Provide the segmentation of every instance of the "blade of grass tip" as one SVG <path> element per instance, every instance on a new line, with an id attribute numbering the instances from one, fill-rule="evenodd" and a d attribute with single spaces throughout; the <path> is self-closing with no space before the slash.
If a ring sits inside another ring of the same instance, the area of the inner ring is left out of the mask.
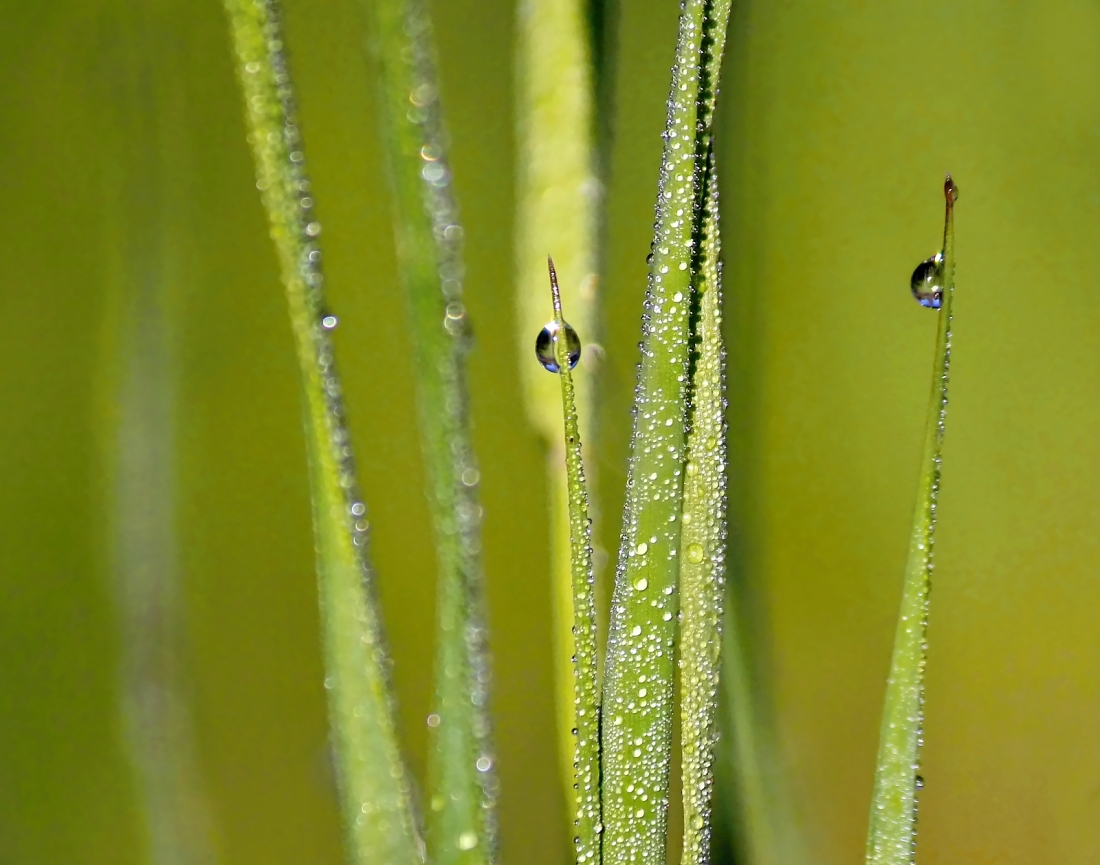
<path id="1" fill-rule="evenodd" d="M 699 305 L 698 350 L 692 382 L 691 428 L 687 438 L 680 562 L 680 640 L 681 726 L 684 827 L 682 859 L 683 865 L 702 865 L 710 862 L 710 846 L 714 756 L 724 590 L 726 543 L 726 475 L 725 360 L 721 326 L 722 312 L 717 177 L 711 152 L 706 176 L 696 293 Z"/>
<path id="2" fill-rule="evenodd" d="M 564 424 L 565 460 L 568 479 L 568 512 L 571 552 L 572 635 L 575 652 L 572 658 L 573 704 L 572 753 L 575 820 L 574 846 L 578 865 L 599 865 L 601 858 L 600 754 L 597 634 L 594 575 L 588 500 L 572 371 L 580 352 L 579 341 L 570 346 L 575 331 L 564 320 L 558 283 L 553 261 L 548 259 L 554 314 L 553 327 L 544 329 L 540 335 L 550 333 L 553 365 L 540 356 L 545 367 L 559 373 Z"/>
<path id="3" fill-rule="evenodd" d="M 361 865 L 381 861 L 403 865 L 423 863 L 424 855 L 417 814 L 412 802 L 410 778 L 399 751 L 388 674 L 389 661 L 367 548 L 366 506 L 360 495 L 330 333 L 337 320 L 325 308 L 318 236 L 320 231 L 305 170 L 300 131 L 284 51 L 278 5 L 272 0 L 226 0 L 258 180 L 281 267 L 303 383 L 305 425 L 317 547 L 320 603 L 332 732 L 347 849 L 351 861 Z"/>
<path id="4" fill-rule="evenodd" d="M 954 256 L 954 204 L 959 194 L 949 174 L 944 185 L 946 205 L 943 247 L 941 253 L 918 266 L 911 285 L 920 304 L 939 309 L 939 320 L 921 477 L 913 523 L 901 605 L 885 702 L 870 818 L 866 857 L 867 865 L 909 865 L 915 856 L 917 799 L 923 781 L 918 773 L 923 735 L 924 673 L 926 664 L 929 597 L 933 564 L 933 548 L 948 390 L 955 261 Z"/>
<path id="5" fill-rule="evenodd" d="M 680 554 L 680 635 L 681 759 L 684 830 L 681 861 L 686 864 L 710 862 L 714 751 L 717 733 L 716 720 L 726 553 L 726 491 L 725 356 L 721 326 L 722 312 L 718 185 L 710 128 L 716 103 L 730 7 L 730 0 L 716 0 L 705 11 L 699 112 L 706 130 L 697 145 L 705 157 L 705 172 L 699 195 L 700 215 L 695 247 L 693 298 L 697 311 L 695 341 L 698 351 L 691 373 L 690 429 L 687 438 Z"/>
<path id="6" fill-rule="evenodd" d="M 561 292 L 577 330 L 591 340 L 596 321 L 596 244 L 600 195 L 596 173 L 593 112 L 594 89 L 590 37 L 586 23 L 586 0 L 527 0 L 519 4 L 517 20 L 517 204 L 515 237 L 518 346 L 522 355 L 520 367 L 528 418 L 547 446 L 546 465 L 549 498 L 550 570 L 552 577 L 559 749 L 567 800 L 572 800 L 574 704 L 573 579 L 570 561 L 569 497 L 557 383 L 530 361 L 530 334 L 537 333 L 545 322 L 544 297 L 530 288 L 542 282 L 542 254 L 554 249 L 563 276 Z M 576 402 L 589 466 L 593 466 L 593 400 L 595 363 L 588 362 L 574 376 Z"/>
<path id="7" fill-rule="evenodd" d="M 673 665 L 677 632 L 680 517 L 682 506 L 692 269 L 703 157 L 698 148 L 709 131 L 709 113 L 699 110 L 700 72 L 703 62 L 705 1 L 686 0 L 682 7 L 669 102 L 649 276 L 643 321 L 643 336 L 622 536 L 612 604 L 602 715 L 604 857 L 607 862 L 661 862 L 665 856 L 674 694 Z"/>
<path id="8" fill-rule="evenodd" d="M 438 612 L 439 637 L 434 708 L 429 720 L 431 802 L 428 839 L 430 857 L 438 865 L 474 865 L 495 861 L 497 788 L 488 711 L 489 665 L 484 616 L 483 579 L 479 555 L 481 511 L 477 495 L 479 475 L 470 440 L 465 360 L 469 345 L 467 314 L 462 300 L 462 233 L 447 155 L 436 62 L 428 10 L 423 0 L 378 0 L 372 3 L 375 49 L 380 71 L 386 148 L 393 191 L 394 221 L 399 268 L 408 298 L 417 367 L 419 414 L 440 573 Z"/>

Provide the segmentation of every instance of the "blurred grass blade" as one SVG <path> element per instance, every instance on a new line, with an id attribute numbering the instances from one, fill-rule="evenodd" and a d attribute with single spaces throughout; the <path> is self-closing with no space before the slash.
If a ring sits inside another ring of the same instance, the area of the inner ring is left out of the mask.
<path id="1" fill-rule="evenodd" d="M 409 301 L 417 367 L 419 413 L 440 572 L 438 611 L 439 634 L 435 703 L 431 719 L 429 852 L 436 865 L 491 863 L 496 859 L 496 781 L 488 712 L 489 672 L 480 553 L 481 509 L 476 498 L 479 474 L 470 443 L 465 358 L 469 343 L 467 318 L 462 299 L 462 234 L 448 160 L 430 18 L 424 0 L 376 0 L 372 5 L 376 47 L 381 76 L 384 125 L 393 190 L 394 220 L 399 267 Z"/>
<path id="2" fill-rule="evenodd" d="M 681 724 L 684 832 L 682 865 L 703 865 L 710 862 L 714 748 L 717 734 L 716 720 L 726 549 L 726 476 L 725 357 L 722 334 L 722 301 L 717 176 L 711 151 L 704 180 L 704 197 L 695 290 L 699 305 L 697 351 L 692 379 L 691 424 L 687 440 L 680 556 L 680 646 Z"/>
<path id="3" fill-rule="evenodd" d="M 669 101 L 650 268 L 643 320 L 643 337 L 623 528 L 612 606 L 602 713 L 604 856 L 607 862 L 662 862 L 665 855 L 674 696 L 673 666 L 677 630 L 680 523 L 682 504 L 693 252 L 705 140 L 709 133 L 709 111 L 699 109 L 701 69 L 705 61 L 704 0 L 686 0 L 682 7 Z"/>
<path id="4" fill-rule="evenodd" d="M 348 855 L 358 865 L 382 861 L 402 865 L 422 862 L 424 858 L 409 777 L 398 750 L 388 679 L 388 657 L 375 592 L 375 577 L 368 561 L 366 508 L 358 489 L 340 382 L 334 366 L 330 329 L 336 324 L 325 308 L 316 221 L 285 55 L 278 7 L 273 0 L 226 0 L 258 179 L 281 267 L 303 382 L 306 433 L 318 554 L 319 584 L 331 719 Z"/>
<path id="5" fill-rule="evenodd" d="M 594 92 L 591 38 L 586 22 L 587 0 L 523 0 L 518 7 L 517 155 L 516 284 L 519 363 L 528 417 L 547 447 L 546 464 L 550 522 L 550 569 L 552 577 L 558 724 L 563 777 L 568 800 L 572 800 L 574 704 L 573 627 L 574 603 L 565 453 L 562 448 L 559 384 L 531 359 L 531 337 L 545 325 L 545 297 L 533 287 L 542 284 L 544 256 L 552 250 L 560 266 L 562 299 L 571 314 L 571 324 L 590 342 L 594 339 L 596 318 L 598 210 L 602 195 L 596 175 L 593 106 Z M 594 465 L 594 375 L 598 366 L 593 352 L 573 376 L 581 433 L 590 470 Z"/>
<path id="6" fill-rule="evenodd" d="M 120 637 L 120 690 L 126 744 L 135 774 L 152 865 L 209 865 L 217 860 L 211 820 L 196 753 L 186 691 L 183 608 L 177 533 L 177 399 L 179 380 L 179 335 L 176 327 L 183 284 L 195 279 L 186 250 L 190 240 L 178 217 L 180 200 L 171 170 L 151 142 L 161 143 L 173 130 L 174 117 L 154 103 L 153 112 L 116 112 L 110 127 L 117 139 L 110 143 L 103 191 L 102 248 L 110 259 L 106 326 L 103 331 L 101 391 L 111 436 L 104 444 L 112 544 L 113 593 L 118 609 Z M 122 97 L 132 99 L 151 83 L 130 66 L 114 79 Z M 153 70 L 155 85 L 179 95 Z"/>
<path id="7" fill-rule="evenodd" d="M 571 550 L 572 638 L 575 653 L 572 658 L 573 688 L 573 717 L 572 742 L 575 821 L 574 846 L 578 865 L 598 865 L 601 861 L 601 831 L 599 712 L 597 633 L 590 521 L 588 515 L 588 500 L 569 348 L 565 338 L 566 328 L 554 262 L 548 261 L 553 300 L 555 329 L 552 336 L 552 345 L 560 383 L 564 425 L 565 458 L 568 480 L 568 514 Z"/>
<path id="8" fill-rule="evenodd" d="M 941 452 L 947 406 L 955 261 L 953 213 L 957 190 L 949 175 L 944 185 L 946 208 L 943 247 L 940 261 L 930 260 L 942 268 L 936 277 L 941 292 L 929 304 L 940 305 L 932 388 L 923 455 L 923 468 L 917 499 L 881 731 L 866 854 L 867 865 L 908 865 L 913 859 L 916 840 L 917 794 L 923 783 L 919 773 L 923 728 L 924 677 L 927 649 L 927 632 L 937 501 L 940 482 Z"/>

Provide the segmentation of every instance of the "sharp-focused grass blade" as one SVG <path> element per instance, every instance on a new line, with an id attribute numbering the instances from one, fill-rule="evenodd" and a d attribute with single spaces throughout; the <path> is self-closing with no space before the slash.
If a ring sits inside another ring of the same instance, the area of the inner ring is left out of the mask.
<path id="1" fill-rule="evenodd" d="M 434 709 L 431 718 L 429 853 L 436 865 L 475 865 L 496 860 L 496 782 L 488 712 L 489 673 L 480 554 L 481 509 L 477 497 L 479 473 L 470 442 L 465 357 L 469 342 L 467 317 L 462 298 L 462 234 L 447 153 L 431 24 L 424 0 L 377 0 L 372 4 L 375 44 L 381 76 L 384 126 L 392 188 L 398 264 L 408 298 L 417 366 L 419 413 L 440 572 L 438 612 L 439 634 Z"/>
<path id="2" fill-rule="evenodd" d="M 670 95 L 643 325 L 642 355 L 635 398 L 635 417 L 622 536 L 612 606 L 602 714 L 604 857 L 607 862 L 659 862 L 665 855 L 674 694 L 673 670 L 679 609 L 677 593 L 685 455 L 692 279 L 701 181 L 711 112 L 700 104 L 702 70 L 713 35 L 706 32 L 707 2 L 687 0 L 682 7 Z"/>
<path id="3" fill-rule="evenodd" d="M 592 54 L 584 0 L 524 0 L 518 7 L 517 48 L 517 138 L 516 287 L 519 361 L 528 416 L 547 446 L 547 481 L 550 494 L 550 567 L 554 588 L 555 669 L 563 777 L 571 800 L 573 773 L 574 670 L 572 665 L 574 602 L 570 549 L 569 498 L 562 444 L 558 383 L 531 360 L 531 338 L 546 322 L 545 296 L 535 288 L 542 285 L 544 257 L 552 250 L 562 273 L 561 295 L 576 329 L 588 341 L 594 340 L 596 312 L 596 243 L 599 235 L 597 214 L 601 197 L 596 172 L 593 111 L 594 91 Z M 593 464 L 593 392 L 596 364 L 593 356 L 573 376 L 580 426 L 590 468 Z"/>
<path id="4" fill-rule="evenodd" d="M 568 487 L 568 516 L 571 554 L 572 638 L 575 653 L 571 660 L 573 685 L 571 746 L 575 815 L 574 845 L 577 865 L 598 865 L 601 861 L 601 803 L 598 670 L 596 608 L 588 498 L 569 349 L 564 336 L 566 327 L 554 264 L 549 261 L 554 313 L 553 351 L 559 375 L 564 422 L 564 445 Z"/>
<path id="5" fill-rule="evenodd" d="M 916 838 L 917 794 L 923 782 L 919 774 L 923 729 L 924 676 L 926 661 L 929 596 L 933 566 L 933 548 L 941 464 L 941 453 L 947 405 L 955 260 L 953 216 L 957 190 L 949 175 L 945 183 L 946 213 L 938 293 L 928 301 L 940 307 L 932 386 L 923 455 L 923 468 L 917 498 L 897 629 L 882 723 L 866 853 L 867 865 L 906 865 L 913 861 Z"/>
<path id="6" fill-rule="evenodd" d="M 710 862 L 714 751 L 717 734 L 716 719 L 726 561 L 726 488 L 725 355 L 722 332 L 721 253 L 717 172 L 709 129 L 716 103 L 730 9 L 730 0 L 716 0 L 708 7 L 704 21 L 704 48 L 700 87 L 700 116 L 706 131 L 698 144 L 705 156 L 705 174 L 699 192 L 700 203 L 693 270 L 693 304 L 696 311 L 695 341 L 697 353 L 692 366 L 690 420 L 686 454 L 680 559 L 680 622 L 681 762 L 684 833 L 681 861 L 687 865 Z"/>
<path id="7" fill-rule="evenodd" d="M 321 227 L 315 217 L 292 90 L 285 58 L 278 6 L 273 0 L 226 0 L 257 175 L 281 267 L 303 383 L 305 422 L 317 544 L 319 586 L 331 720 L 347 846 L 350 860 L 361 865 L 378 862 L 406 865 L 423 862 L 423 846 L 410 793 L 411 783 L 398 748 L 388 681 L 388 658 L 367 551 L 366 507 L 359 492 L 340 382 L 335 369 L 330 333 L 335 321 L 325 309 L 318 237 Z"/>
<path id="8" fill-rule="evenodd" d="M 695 290 L 698 302 L 697 349 L 692 378 L 691 421 L 687 440 L 680 556 L 680 662 L 682 775 L 684 820 L 682 865 L 703 865 L 710 861 L 711 822 L 716 715 L 725 575 L 726 543 L 726 479 L 725 358 L 722 333 L 722 300 L 717 175 L 711 153 L 704 182 L 704 199 Z"/>

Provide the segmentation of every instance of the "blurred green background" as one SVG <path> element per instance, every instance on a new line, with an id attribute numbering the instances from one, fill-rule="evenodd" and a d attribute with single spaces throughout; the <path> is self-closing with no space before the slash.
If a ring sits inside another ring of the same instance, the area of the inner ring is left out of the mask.
<path id="1" fill-rule="evenodd" d="M 928 863 L 1100 863 L 1100 579 L 1100 7 L 1091 2 L 752 2 L 735 5 L 719 120 L 731 366 L 732 577 L 743 590 L 794 832 L 816 865 L 859 861 L 930 384 L 935 318 L 908 297 L 909 272 L 941 242 L 943 171 L 958 180 L 956 326 L 931 629 L 919 860 Z M 62 0 L 48 5 L 8 4 L 0 34 L 0 484 L 0 863 L 139 863 L 151 860 L 121 704 L 126 687 L 126 613 L 134 585 L 119 577 L 119 502 L 171 558 L 160 563 L 172 588 L 166 626 L 218 863 L 339 863 L 339 835 L 328 755 L 298 381 L 283 295 L 253 178 L 221 6 L 213 0 Z M 502 858 L 507 864 L 567 862 L 568 846 L 554 748 L 546 523 L 541 445 L 526 423 L 516 370 L 512 299 L 513 5 L 502 0 L 435 0 L 435 18 L 456 177 L 468 238 L 468 307 L 477 332 L 470 379 L 482 473 L 502 803 Z M 338 347 L 374 537 L 408 755 L 422 775 L 432 656 L 434 568 L 412 398 L 412 381 L 360 5 L 352 0 L 286 0 L 286 31 L 324 239 Z M 619 514 L 642 292 L 678 3 L 624 0 L 620 8 L 604 301 L 601 481 L 604 514 Z M 133 458 L 133 430 L 155 434 L 157 446 Z M 606 549 L 618 546 L 615 518 L 598 528 Z M 153 409 L 133 427 L 132 400 Z"/>

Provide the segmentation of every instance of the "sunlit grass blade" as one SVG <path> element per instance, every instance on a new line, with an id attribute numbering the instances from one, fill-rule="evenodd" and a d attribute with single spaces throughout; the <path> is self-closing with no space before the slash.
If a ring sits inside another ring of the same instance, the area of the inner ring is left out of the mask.
<path id="1" fill-rule="evenodd" d="M 577 864 L 601 863 L 601 830 L 599 710 L 597 634 L 591 524 L 588 514 L 588 495 L 584 469 L 570 353 L 558 282 L 553 262 L 549 261 L 555 327 L 551 334 L 554 362 L 559 374 L 564 424 L 564 445 L 568 487 L 568 516 L 571 554 L 572 638 L 575 653 L 571 660 L 573 685 L 571 745 L 575 816 L 574 844 Z"/>
<path id="2" fill-rule="evenodd" d="M 419 414 L 440 573 L 435 701 L 431 718 L 429 853 L 436 865 L 485 863 L 496 860 L 496 780 L 488 711 L 489 672 L 480 553 L 481 510 L 477 497 L 479 473 L 470 442 L 465 357 L 469 345 L 468 322 L 462 298 L 462 234 L 447 153 L 430 17 L 424 0 L 377 0 L 372 4 L 389 172 L 391 176 L 398 264 L 408 298 L 417 369 Z"/>
<path id="3" fill-rule="evenodd" d="M 921 475 L 907 561 L 902 599 L 886 695 L 868 834 L 866 858 L 868 865 L 908 865 L 914 857 L 918 792 L 923 783 L 919 774 L 923 729 L 924 676 L 927 650 L 927 631 L 938 492 L 940 484 L 941 452 L 947 406 L 955 261 L 953 216 L 957 190 L 949 174 L 944 187 L 946 208 L 942 254 L 920 266 L 914 276 L 914 293 L 923 305 L 939 307 L 938 332 Z M 922 296 L 918 291 L 917 274 L 927 274 L 925 282 L 931 290 Z"/>
<path id="4" fill-rule="evenodd" d="M 545 324 L 545 297 L 534 288 L 542 284 L 544 256 L 552 250 L 561 269 L 561 294 L 576 330 L 590 342 L 595 338 L 597 213 L 601 195 L 596 173 L 593 108 L 594 90 L 591 40 L 586 19 L 588 4 L 582 0 L 524 0 L 517 8 L 517 201 L 515 237 L 518 348 L 527 415 L 546 445 L 549 499 L 550 569 L 552 577 L 558 724 L 563 776 L 569 800 L 572 796 L 573 770 L 573 578 L 570 561 L 569 499 L 561 435 L 559 384 L 531 360 L 531 336 Z M 593 354 L 574 375 L 575 396 L 588 465 L 592 468 L 594 375 L 597 365 Z"/>
<path id="5" fill-rule="evenodd" d="M 726 476 L 725 357 L 722 333 L 722 299 L 717 177 L 713 156 L 709 154 L 705 184 L 695 289 L 698 304 L 697 349 L 692 378 L 691 421 L 687 439 L 680 555 L 680 649 L 682 784 L 684 835 L 681 862 L 685 865 L 705 865 L 710 859 L 714 748 L 717 734 L 716 715 L 726 560 Z"/>
<path id="6" fill-rule="evenodd" d="M 606 862 L 662 862 L 665 854 L 674 694 L 673 668 L 677 630 L 679 561 L 686 422 L 690 307 L 699 193 L 710 115 L 699 107 L 701 70 L 705 59 L 705 2 L 688 0 L 682 6 L 670 95 L 643 325 L 643 337 L 623 528 L 613 597 L 602 708 L 604 856 Z"/>
<path id="7" fill-rule="evenodd" d="M 389 661 L 375 593 L 375 577 L 368 561 L 366 508 L 359 491 L 339 379 L 334 366 L 330 329 L 336 324 L 325 308 L 318 236 L 320 232 L 304 162 L 300 131 L 285 57 L 278 7 L 274 0 L 224 0 L 229 18 L 260 190 L 281 267 L 301 374 L 318 560 L 319 592 L 333 740 L 348 855 L 358 865 L 383 861 L 400 865 L 423 862 L 423 847 L 411 794 L 411 783 L 398 748 L 388 680 Z"/>

